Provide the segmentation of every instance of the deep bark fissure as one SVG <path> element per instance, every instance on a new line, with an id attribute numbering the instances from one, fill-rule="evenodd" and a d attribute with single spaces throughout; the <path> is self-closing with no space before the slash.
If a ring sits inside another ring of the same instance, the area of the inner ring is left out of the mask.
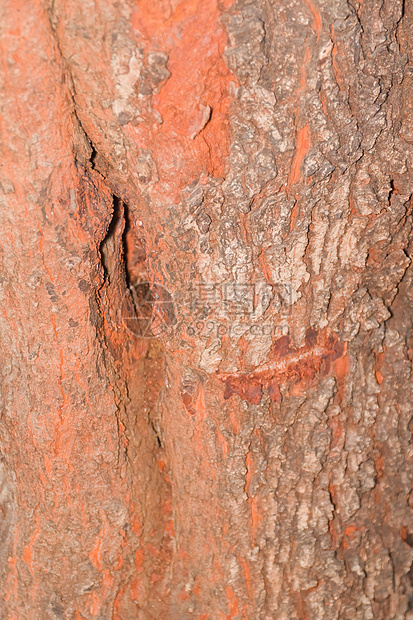
<path id="1" fill-rule="evenodd" d="M 122 201 L 117 196 L 113 195 L 113 211 L 111 219 L 105 235 L 99 246 L 99 250 L 101 258 L 101 261 L 107 284 L 111 285 L 111 278 L 110 271 L 111 273 L 110 262 L 113 257 L 109 255 L 107 248 L 110 243 L 114 241 L 115 235 L 117 235 L 118 226 L 123 224 L 124 218 L 124 210 Z M 117 254 L 117 260 L 121 261 L 118 266 L 124 268 L 126 278 L 126 269 L 123 252 L 122 251 Z"/>
<path id="2" fill-rule="evenodd" d="M 89 161 L 92 169 L 97 171 L 96 166 L 96 162 L 97 152 L 92 142 L 85 132 L 85 134 L 89 141 L 91 148 L 91 153 Z M 83 131 L 85 131 L 78 117 L 76 111 L 76 117 L 78 121 L 80 126 L 82 127 Z"/>

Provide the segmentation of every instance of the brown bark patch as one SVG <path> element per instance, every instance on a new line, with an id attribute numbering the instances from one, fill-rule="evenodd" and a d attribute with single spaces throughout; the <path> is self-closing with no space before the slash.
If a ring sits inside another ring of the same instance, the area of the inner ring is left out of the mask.
<path id="1" fill-rule="evenodd" d="M 289 336 L 283 336 L 275 342 L 271 351 L 269 361 L 248 373 L 217 373 L 218 379 L 225 384 L 224 399 L 228 399 L 235 393 L 242 399 L 254 404 L 259 404 L 262 397 L 262 388 L 266 388 L 272 401 L 281 401 L 280 386 L 294 387 L 294 392 L 307 389 L 318 375 L 325 375 L 331 373 L 337 376 L 337 380 L 341 384 L 347 372 L 348 366 L 345 343 L 339 340 L 337 334 L 329 334 L 327 330 L 316 331 L 310 328 L 307 332 L 304 346 L 297 349 L 291 348 L 291 341 Z"/>

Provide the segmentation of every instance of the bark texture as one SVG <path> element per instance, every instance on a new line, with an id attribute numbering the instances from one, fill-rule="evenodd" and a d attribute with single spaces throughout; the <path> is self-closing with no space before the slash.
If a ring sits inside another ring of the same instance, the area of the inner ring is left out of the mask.
<path id="1" fill-rule="evenodd" d="M 6 619 L 123 620 L 135 619 L 398 620 L 413 618 L 412 279 L 413 103 L 411 2 L 399 0 L 73 0 L 1 0 L 1 94 L 0 251 L 1 367 L 1 617 Z"/>

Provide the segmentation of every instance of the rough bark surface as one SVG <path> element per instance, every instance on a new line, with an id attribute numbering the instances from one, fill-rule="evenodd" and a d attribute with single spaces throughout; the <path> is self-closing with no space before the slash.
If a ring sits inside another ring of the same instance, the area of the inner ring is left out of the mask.
<path id="1" fill-rule="evenodd" d="M 400 620 L 413 617 L 412 282 L 413 106 L 411 3 L 403 0 L 85 0 L 1 0 L 1 43 L 0 304 L 1 314 L 1 617 L 9 619 L 121 620 L 154 619 Z"/>

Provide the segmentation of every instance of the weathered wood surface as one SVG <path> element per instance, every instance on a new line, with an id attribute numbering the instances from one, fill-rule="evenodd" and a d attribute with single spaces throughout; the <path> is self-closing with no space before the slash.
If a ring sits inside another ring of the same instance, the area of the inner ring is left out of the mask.
<path id="1" fill-rule="evenodd" d="M 236 0 L 45 1 L 1 0 L 0 310 L 1 318 L 1 529 L 2 618 L 88 620 L 261 618 L 270 620 L 401 619 L 412 617 L 413 514 L 412 509 L 412 297 L 411 248 L 412 142 L 411 3 L 400 0 Z"/>

